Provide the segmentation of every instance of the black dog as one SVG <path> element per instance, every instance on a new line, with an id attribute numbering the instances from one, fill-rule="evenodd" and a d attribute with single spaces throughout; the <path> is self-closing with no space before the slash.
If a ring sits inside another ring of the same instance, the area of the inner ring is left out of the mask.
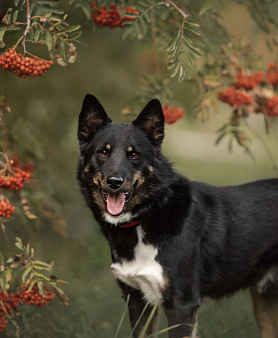
<path id="1" fill-rule="evenodd" d="M 278 179 L 265 180 L 234 187 L 215 187 L 196 182 L 191 182 L 174 172 L 167 160 L 161 153 L 161 145 L 164 135 L 164 118 L 160 102 L 155 99 L 149 102 L 132 124 L 112 124 L 104 109 L 94 96 L 86 95 L 79 118 L 78 136 L 80 144 L 80 157 L 78 169 L 78 177 L 85 200 L 92 211 L 110 245 L 113 260 L 112 271 L 123 291 L 124 296 L 130 295 L 129 308 L 131 323 L 133 327 L 146 304 L 149 304 L 134 332 L 134 336 L 138 337 L 154 305 L 161 304 L 165 309 L 169 325 L 182 324 L 169 331 L 169 337 L 193 337 L 197 311 L 204 297 L 218 298 L 232 293 L 243 288 L 251 287 L 257 320 L 264 338 L 273 338 L 278 336 Z M 154 332 L 155 316 L 148 328 L 148 333 Z"/>

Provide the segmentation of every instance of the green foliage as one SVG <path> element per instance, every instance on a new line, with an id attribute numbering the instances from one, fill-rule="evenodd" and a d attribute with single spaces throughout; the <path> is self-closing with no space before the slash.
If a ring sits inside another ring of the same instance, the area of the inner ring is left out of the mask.
<path id="1" fill-rule="evenodd" d="M 16 8 L 8 8 L 7 12 L 2 21 L 6 25 L 1 27 L 0 28 L 0 43 L 2 48 L 6 45 L 5 38 L 9 42 L 9 37 L 5 37 L 6 33 L 11 31 L 18 30 L 21 34 L 15 44 L 9 43 L 8 47 L 12 47 L 16 48 L 21 45 L 24 53 L 29 53 L 27 50 L 26 44 L 30 43 L 44 45 L 47 47 L 50 58 L 55 59 L 59 65 L 64 66 L 74 62 L 77 55 L 76 48 L 73 43 L 77 41 L 82 34 L 80 30 L 81 25 L 70 26 L 67 22 L 67 15 L 63 10 L 59 8 L 59 0 L 28 0 L 22 3 L 16 1 L 15 4 Z M 84 4 L 76 3 L 77 7 L 82 5 L 84 10 Z"/>
<path id="2" fill-rule="evenodd" d="M 87 20 L 90 20 L 91 18 L 91 13 L 90 6 L 91 0 L 69 0 L 69 4 L 72 5 L 73 5 L 77 8 L 80 8 L 83 12 L 86 17 Z"/>
<path id="3" fill-rule="evenodd" d="M 190 79 L 195 71 L 194 61 L 196 56 L 200 56 L 202 55 L 199 48 L 195 46 L 194 42 L 185 34 L 189 32 L 198 36 L 201 34 L 195 28 L 200 26 L 192 22 L 188 19 L 183 19 L 182 27 L 181 28 L 166 50 L 168 53 L 167 57 L 169 61 L 167 68 L 171 71 L 171 77 L 178 76 L 178 81 L 181 82 L 186 78 Z"/>
<path id="4" fill-rule="evenodd" d="M 68 298 L 60 287 L 60 285 L 67 284 L 66 282 L 58 279 L 54 276 L 49 274 L 52 272 L 53 264 L 49 264 L 39 260 L 35 259 L 34 249 L 28 244 L 24 245 L 22 241 L 19 237 L 16 237 L 15 245 L 20 251 L 20 253 L 15 255 L 14 258 L 10 257 L 6 262 L 1 264 L 0 269 L 0 284 L 1 288 L 5 293 L 9 290 L 13 275 L 15 269 L 19 270 L 22 274 L 21 279 L 24 285 L 28 285 L 28 293 L 32 289 L 35 283 L 37 283 L 39 291 L 43 296 L 47 296 L 46 295 L 42 285 L 47 284 L 53 288 L 58 294 L 61 299 L 65 305 L 68 305 Z"/>
<path id="5" fill-rule="evenodd" d="M 134 20 L 126 21 L 125 24 L 128 27 L 125 27 L 123 34 L 123 39 L 129 38 L 133 39 L 137 38 L 142 39 L 145 33 L 146 34 L 147 33 L 149 24 L 151 23 L 151 19 L 150 12 L 153 8 L 158 7 L 158 6 L 155 1 L 151 0 L 146 1 L 146 2 L 141 1 L 140 4 L 134 6 L 140 14 L 133 13 L 128 15 L 134 17 Z"/>

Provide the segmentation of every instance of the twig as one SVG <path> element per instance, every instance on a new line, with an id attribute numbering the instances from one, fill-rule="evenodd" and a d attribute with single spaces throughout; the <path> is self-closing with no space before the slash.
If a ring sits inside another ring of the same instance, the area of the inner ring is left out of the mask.
<path id="1" fill-rule="evenodd" d="M 23 38 L 24 36 L 23 41 L 22 46 L 23 44 L 24 55 L 26 52 L 26 46 L 25 44 L 27 35 L 30 29 L 31 25 L 31 21 L 30 4 L 30 0 L 26 0 L 27 12 L 27 23 L 25 31 L 24 29 Z"/>
<path id="2" fill-rule="evenodd" d="M 186 19 L 191 16 L 187 13 L 186 13 L 180 8 L 171 0 L 166 1 L 175 8 L 184 18 L 185 19 Z"/>

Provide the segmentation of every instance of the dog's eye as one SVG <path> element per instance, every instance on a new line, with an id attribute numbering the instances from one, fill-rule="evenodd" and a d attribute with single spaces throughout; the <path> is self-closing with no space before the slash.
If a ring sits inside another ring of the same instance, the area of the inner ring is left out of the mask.
<path id="1" fill-rule="evenodd" d="M 108 157 L 108 153 L 109 154 L 107 150 L 101 150 L 103 151 L 99 151 L 99 155 L 102 157 Z"/>
<path id="2" fill-rule="evenodd" d="M 134 160 L 138 158 L 139 158 L 140 155 L 139 154 L 135 152 L 131 152 L 130 154 L 129 152 L 129 158 Z"/>

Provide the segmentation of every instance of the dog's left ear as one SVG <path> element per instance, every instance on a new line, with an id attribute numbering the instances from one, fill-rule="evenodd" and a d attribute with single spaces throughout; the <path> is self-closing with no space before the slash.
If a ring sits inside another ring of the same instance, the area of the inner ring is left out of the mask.
<path id="1" fill-rule="evenodd" d="M 132 122 L 134 126 L 138 128 L 144 132 L 147 136 L 152 144 L 160 147 L 164 137 L 164 116 L 161 104 L 159 100 L 153 99 L 147 104 L 136 119 Z"/>
<path id="2" fill-rule="evenodd" d="M 87 94 L 83 101 L 81 112 L 79 116 L 78 134 L 78 138 L 80 143 L 89 141 L 99 129 L 103 127 L 112 121 L 107 115 L 104 109 L 96 97 L 90 94 Z"/>

